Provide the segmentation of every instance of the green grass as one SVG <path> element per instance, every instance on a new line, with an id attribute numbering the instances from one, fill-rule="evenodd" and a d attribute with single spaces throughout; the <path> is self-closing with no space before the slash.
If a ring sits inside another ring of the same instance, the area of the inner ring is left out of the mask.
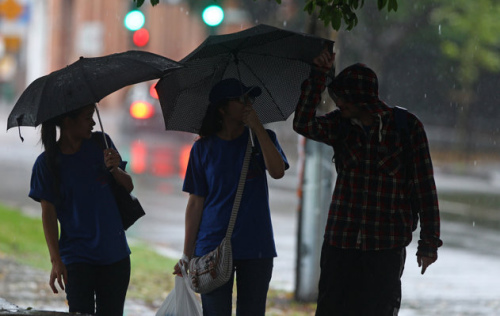
<path id="1" fill-rule="evenodd" d="M 47 278 L 51 267 L 48 251 L 45 241 L 41 219 L 28 217 L 13 209 L 0 205 L 0 254 L 7 256 L 14 259 L 20 263 L 29 265 L 33 267 L 47 271 Z M 130 245 L 132 253 L 131 260 L 132 269 L 130 285 L 127 298 L 141 299 L 147 302 L 151 302 L 164 299 L 168 292 L 173 288 L 174 282 L 174 278 L 172 274 L 173 268 L 177 260 L 166 258 L 158 254 L 150 247 L 142 243 Z"/>
<path id="2" fill-rule="evenodd" d="M 127 297 L 137 298 L 149 303 L 164 299 L 174 286 L 174 275 L 172 275 L 173 268 L 178 260 L 167 258 L 158 254 L 148 246 L 142 243 L 136 244 L 130 246 L 132 252 L 131 259 L 132 270 L 131 275 L 131 279 Z"/>
<path id="3" fill-rule="evenodd" d="M 17 210 L 0 205 L 0 256 L 6 256 L 22 264 L 26 264 L 33 267 L 47 271 L 47 279 L 51 268 L 48 251 L 44 237 L 41 219 L 26 216 Z M 139 299 L 149 304 L 159 304 L 172 289 L 174 285 L 173 267 L 177 261 L 158 254 L 150 247 L 143 243 L 131 243 L 130 247 L 132 252 L 131 259 L 132 270 L 127 299 Z M 300 303 L 293 301 L 293 293 L 275 290 L 270 290 L 268 297 L 268 311 L 265 315 L 276 316 L 302 316 L 313 315 L 315 310 L 315 304 Z"/>
<path id="4" fill-rule="evenodd" d="M 25 216 L 14 210 L 0 205 L 0 252 L 16 259 L 19 261 L 40 269 L 49 270 L 51 267 L 41 221 L 41 219 L 32 218 Z"/>

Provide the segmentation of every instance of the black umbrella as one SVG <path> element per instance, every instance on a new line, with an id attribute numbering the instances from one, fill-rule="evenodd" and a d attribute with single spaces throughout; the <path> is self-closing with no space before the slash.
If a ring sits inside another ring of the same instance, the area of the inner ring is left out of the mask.
<path id="1" fill-rule="evenodd" d="M 143 51 L 129 51 L 93 58 L 83 58 L 59 70 L 37 79 L 26 88 L 16 103 L 8 118 L 7 129 L 16 126 L 36 126 L 45 121 L 89 104 L 98 103 L 101 99 L 115 91 L 129 85 L 162 77 L 171 69 L 182 67 L 179 63 L 159 55 Z"/>
<path id="2" fill-rule="evenodd" d="M 197 133 L 200 127 L 209 102 L 208 95 L 213 85 L 225 78 L 237 78 L 247 86 L 259 86 L 263 94 L 256 99 L 254 106 L 260 119 L 264 123 L 286 120 L 294 110 L 300 94 L 300 84 L 308 77 L 313 58 L 317 56 L 326 44 L 333 50 L 333 41 L 309 35 L 281 29 L 262 24 L 233 34 L 210 36 L 196 49 L 182 60 L 184 67 L 171 72 L 161 79 L 156 86 L 167 130 L 176 130 Z"/>

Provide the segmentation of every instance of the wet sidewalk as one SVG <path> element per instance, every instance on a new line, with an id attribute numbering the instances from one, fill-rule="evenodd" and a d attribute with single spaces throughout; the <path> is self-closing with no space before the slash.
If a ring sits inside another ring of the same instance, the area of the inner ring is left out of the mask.
<path id="1" fill-rule="evenodd" d="M 67 307 L 64 294 L 54 295 L 51 291 L 48 282 L 49 276 L 47 272 L 22 265 L 9 258 L 0 257 L 0 297 L 15 306 L 21 309 L 30 309 L 58 311 L 66 311 L 61 308 Z"/>
<path id="2" fill-rule="evenodd" d="M 65 297 L 65 293 L 53 294 L 48 283 L 49 277 L 48 272 L 21 264 L 9 258 L 3 257 L 0 253 L 0 316 L 11 315 L 49 316 L 54 315 L 54 316 L 75 315 L 67 313 L 68 309 Z M 124 316 L 155 316 L 156 309 L 142 302 L 129 299 L 126 300 Z"/>
<path id="3" fill-rule="evenodd" d="M 0 316 L 17 316 L 21 315 L 30 316 L 51 316 L 53 315 L 55 316 L 72 315 L 67 313 L 61 312 L 45 311 L 41 311 L 29 309 L 23 309 L 7 301 L 0 297 Z"/>

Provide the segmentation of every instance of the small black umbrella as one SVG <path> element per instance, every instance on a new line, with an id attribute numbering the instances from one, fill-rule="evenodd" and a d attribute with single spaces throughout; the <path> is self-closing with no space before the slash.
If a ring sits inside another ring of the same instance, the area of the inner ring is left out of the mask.
<path id="1" fill-rule="evenodd" d="M 213 85 L 225 78 L 237 78 L 247 86 L 259 86 L 262 92 L 253 105 L 260 119 L 264 123 L 286 120 L 294 110 L 300 94 L 300 84 L 308 77 L 313 58 L 317 56 L 326 44 L 333 50 L 333 41 L 309 35 L 281 29 L 262 24 L 240 32 L 223 35 L 210 36 L 196 49 L 182 60 L 184 67 L 171 72 L 162 78 L 156 86 L 167 130 L 176 130 L 197 133 L 200 127 L 209 102 L 209 93 Z"/>
<path id="2" fill-rule="evenodd" d="M 43 122 L 86 105 L 98 103 L 104 97 L 126 86 L 140 82 L 160 78 L 171 69 L 182 67 L 179 63 L 159 55 L 143 51 L 128 51 L 126 52 L 91 58 L 83 58 L 59 70 L 37 79 L 26 88 L 16 103 L 8 118 L 7 129 L 16 126 L 37 126 Z"/>

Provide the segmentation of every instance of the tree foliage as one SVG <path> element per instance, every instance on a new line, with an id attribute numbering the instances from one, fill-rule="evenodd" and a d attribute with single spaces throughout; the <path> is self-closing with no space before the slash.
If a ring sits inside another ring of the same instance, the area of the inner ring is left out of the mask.
<path id="1" fill-rule="evenodd" d="M 500 3 L 495 0 L 479 0 L 472 2 L 465 0 L 447 0 L 444 4 L 438 7 L 432 14 L 432 22 L 440 27 L 440 32 L 442 36 L 441 48 L 444 55 L 458 63 L 460 72 L 459 74 L 460 82 L 465 86 L 471 85 L 477 80 L 480 69 L 496 72 L 500 72 L 500 39 L 498 36 L 498 29 L 500 29 L 500 19 L 498 19 L 500 12 Z"/>
<path id="2" fill-rule="evenodd" d="M 135 2 L 137 6 L 137 7 L 141 7 L 144 4 L 145 0 L 133 0 L 133 2 Z M 151 5 L 154 6 L 158 4 L 159 4 L 160 0 L 150 0 Z"/>
<path id="3" fill-rule="evenodd" d="M 331 26 L 334 30 L 340 30 L 343 20 L 346 25 L 346 29 L 349 30 L 353 29 L 358 23 L 358 18 L 356 11 L 363 7 L 365 0 L 306 0 L 304 11 L 311 15 L 317 12 L 319 20 L 320 20 L 324 23 L 325 27 Z M 378 9 L 382 10 L 387 7 L 388 12 L 397 11 L 398 7 L 398 3 L 397 0 L 376 0 Z M 138 8 L 144 4 L 145 0 L 133 0 L 136 4 Z M 161 0 L 150 0 L 151 5 L 154 6 L 158 4 Z M 274 0 L 280 5 L 282 0 Z M 213 0 L 213 2 L 217 2 L 217 0 Z"/>
<path id="4" fill-rule="evenodd" d="M 358 21 L 356 10 L 360 9 L 364 4 L 365 0 L 307 0 L 304 9 L 310 16 L 318 9 L 318 18 L 327 26 L 331 25 L 334 30 L 339 30 L 343 20 L 347 26 L 347 30 L 351 30 L 357 25 Z M 398 5 L 397 0 L 377 0 L 377 5 L 379 10 L 383 10 L 386 6 L 388 11 L 397 11 Z"/>
<path id="5" fill-rule="evenodd" d="M 369 64 L 381 77 L 381 95 L 390 104 L 398 104 L 406 107 L 431 125 L 455 129 L 449 134 L 444 138 L 451 139 L 445 146 L 453 146 L 457 152 L 468 153 L 479 146 L 478 135 L 485 133 L 499 133 L 496 120 L 500 112 L 497 107 L 498 99 L 494 92 L 500 81 L 500 38 L 497 33 L 500 28 L 500 2 L 496 0 L 480 0 L 476 1 L 460 0 L 422 0 L 414 2 L 401 1 L 396 14 L 378 13 L 374 3 L 368 3 L 358 12 L 360 22 L 353 31 L 340 31 L 335 44 L 338 58 L 337 62 L 338 70 L 352 63 L 360 61 Z M 488 142 L 483 140 L 481 147 Z"/>
<path id="6" fill-rule="evenodd" d="M 441 48 L 443 55 L 450 59 L 457 67 L 457 79 L 458 86 L 451 91 L 451 99 L 459 105 L 456 128 L 463 148 L 459 148 L 464 153 L 468 152 L 470 139 L 471 114 L 478 112 L 473 108 L 477 107 L 477 97 L 476 88 L 481 75 L 485 71 L 495 73 L 500 72 L 500 39 L 497 31 L 500 27 L 500 21 L 498 17 L 500 13 L 500 3 L 496 0 L 477 0 L 473 2 L 465 0 L 447 0 L 432 13 L 432 22 L 438 25 L 442 37 Z"/>

